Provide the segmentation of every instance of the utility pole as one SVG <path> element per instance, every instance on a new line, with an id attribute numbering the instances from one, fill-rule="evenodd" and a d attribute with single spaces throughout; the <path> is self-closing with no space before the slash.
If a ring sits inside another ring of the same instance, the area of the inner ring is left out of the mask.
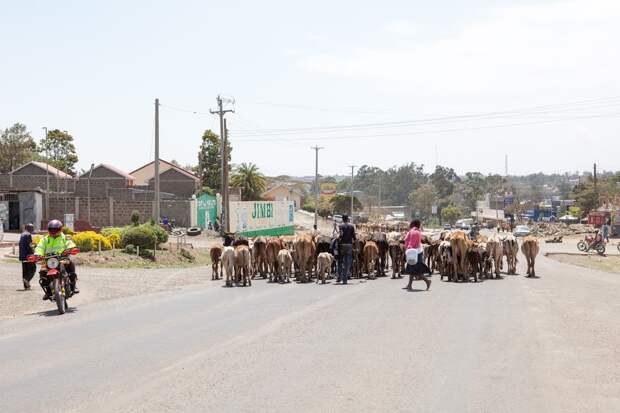
<path id="1" fill-rule="evenodd" d="M 156 223 L 160 223 L 160 193 L 159 158 L 159 100 L 158 97 L 155 101 L 155 142 L 154 149 L 155 147 L 154 175 L 155 173 L 154 182 L 155 199 L 154 218 Z"/>
<path id="2" fill-rule="evenodd" d="M 46 163 L 46 193 L 45 198 L 46 202 L 45 209 L 45 214 L 46 218 L 45 221 L 49 221 L 49 192 L 50 188 L 49 171 L 49 155 L 47 151 L 46 152 L 46 158 L 47 156 Z M 42 127 L 45 131 L 45 137 L 46 143 L 47 145 L 48 132 L 48 128 L 46 127 Z"/>
<path id="3" fill-rule="evenodd" d="M 595 192 L 597 189 L 597 185 L 598 181 L 597 176 L 597 165 L 598 164 L 594 163 L 593 168 L 593 180 Z"/>
<path id="4" fill-rule="evenodd" d="M 224 179 L 225 181 L 225 164 L 227 165 L 228 160 L 227 155 L 227 149 L 225 143 L 225 134 L 224 115 L 229 112 L 234 113 L 234 109 L 224 110 L 223 107 L 223 99 L 219 94 L 216 99 L 218 108 L 217 110 L 210 110 L 210 114 L 218 114 L 220 123 L 220 143 L 221 171 L 220 175 L 221 185 L 220 192 L 222 200 L 222 209 L 220 219 L 220 232 L 223 233 L 226 231 L 225 222 L 225 208 L 227 208 L 228 188 L 225 184 Z"/>
<path id="5" fill-rule="evenodd" d="M 354 205 L 353 199 L 354 177 L 354 171 L 355 165 L 350 165 L 351 171 L 351 176 L 350 195 L 351 199 L 350 200 L 350 215 L 351 221 L 353 217 Z"/>
<path id="6" fill-rule="evenodd" d="M 224 155 L 223 160 L 224 158 L 224 170 L 224 188 L 226 188 L 225 195 L 223 200 L 224 204 L 224 229 L 226 233 L 230 232 L 230 211 L 229 190 L 228 192 L 229 185 L 229 181 L 228 148 L 228 134 L 227 121 L 228 120 L 224 119 L 224 137 L 223 141 Z"/>
<path id="7" fill-rule="evenodd" d="M 315 150 L 315 200 L 314 223 L 314 230 L 318 229 L 318 217 L 319 197 L 319 192 L 318 169 L 318 151 L 324 147 L 315 146 L 310 149 Z"/>

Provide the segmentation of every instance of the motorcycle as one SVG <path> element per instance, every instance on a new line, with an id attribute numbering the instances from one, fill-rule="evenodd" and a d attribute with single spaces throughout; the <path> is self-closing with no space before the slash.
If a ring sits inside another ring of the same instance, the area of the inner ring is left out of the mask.
<path id="1" fill-rule="evenodd" d="M 46 270 L 49 281 L 49 287 L 52 293 L 49 300 L 56 302 L 59 314 L 64 314 L 68 308 L 68 299 L 74 294 L 66 267 L 69 264 L 70 256 L 78 254 L 80 249 L 74 248 L 65 251 L 60 254 L 51 254 L 44 256 L 36 256 L 32 255 L 27 257 L 28 261 L 33 263 L 42 262 L 41 266 L 41 270 Z"/>
<path id="2" fill-rule="evenodd" d="M 578 250 L 581 251 L 586 252 L 590 250 L 594 249 L 598 254 L 603 255 L 605 252 L 606 247 L 602 237 L 600 234 L 597 233 L 593 235 L 586 235 L 584 239 L 579 241 L 577 245 Z"/>

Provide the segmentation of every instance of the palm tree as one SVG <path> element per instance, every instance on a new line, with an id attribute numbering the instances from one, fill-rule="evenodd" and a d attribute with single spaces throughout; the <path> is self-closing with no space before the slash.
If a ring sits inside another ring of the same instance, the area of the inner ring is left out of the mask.
<path id="1" fill-rule="evenodd" d="M 230 181 L 231 186 L 241 188 L 242 196 L 242 200 L 261 200 L 261 195 L 265 190 L 267 186 L 267 181 L 263 175 L 259 171 L 257 165 L 250 163 L 242 163 L 235 172 Z"/>

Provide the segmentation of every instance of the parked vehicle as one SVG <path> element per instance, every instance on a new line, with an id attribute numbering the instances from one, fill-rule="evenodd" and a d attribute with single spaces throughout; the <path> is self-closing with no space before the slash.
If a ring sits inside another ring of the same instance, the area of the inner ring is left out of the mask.
<path id="1" fill-rule="evenodd" d="M 581 251 L 586 252 L 592 249 L 596 250 L 600 255 L 604 254 L 606 249 L 605 244 L 600 233 L 596 232 L 595 234 L 589 234 L 585 236 L 583 240 L 580 240 L 577 244 L 577 248 Z M 618 248 L 620 251 L 620 246 Z"/>
<path id="2" fill-rule="evenodd" d="M 333 218 L 334 222 L 338 223 L 342 223 L 343 222 L 342 217 L 342 215 L 334 215 Z"/>
<path id="3" fill-rule="evenodd" d="M 450 230 L 452 229 L 452 225 L 450 224 L 444 224 L 443 227 L 444 230 Z"/>
<path id="4" fill-rule="evenodd" d="M 528 226 L 526 225 L 517 225 L 513 233 L 515 235 L 513 236 L 520 237 L 530 235 L 531 232 Z"/>
<path id="5" fill-rule="evenodd" d="M 66 267 L 69 263 L 70 257 L 79 253 L 79 249 L 74 248 L 59 254 L 52 254 L 41 257 L 32 255 L 27 258 L 28 261 L 34 263 L 41 261 L 41 270 L 46 270 L 50 288 L 52 293 L 49 299 L 51 301 L 55 301 L 58 309 L 59 314 L 64 314 L 68 308 L 68 299 L 74 294 Z"/>

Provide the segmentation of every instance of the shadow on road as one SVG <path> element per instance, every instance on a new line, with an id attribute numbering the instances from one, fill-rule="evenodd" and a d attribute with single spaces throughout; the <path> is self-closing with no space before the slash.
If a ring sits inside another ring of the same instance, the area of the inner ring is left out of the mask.
<path id="1" fill-rule="evenodd" d="M 416 292 L 422 292 L 427 291 L 424 289 L 419 289 L 415 288 L 409 289 L 407 287 L 403 287 L 402 289 L 409 293 Z"/>
<path id="2" fill-rule="evenodd" d="M 48 317 L 59 316 L 62 314 L 59 314 L 57 309 L 53 309 L 49 310 L 38 312 L 27 314 L 28 315 L 38 315 L 44 317 Z M 78 309 L 74 307 L 70 307 L 66 309 L 66 313 L 68 314 L 70 313 L 74 313 L 78 311 Z"/>

